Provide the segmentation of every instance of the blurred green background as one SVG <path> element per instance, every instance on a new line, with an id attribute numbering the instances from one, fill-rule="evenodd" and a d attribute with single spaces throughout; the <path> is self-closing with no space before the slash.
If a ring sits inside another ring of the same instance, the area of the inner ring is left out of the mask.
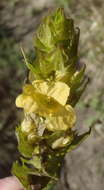
<path id="1" fill-rule="evenodd" d="M 35 53 L 34 49 L 33 38 L 37 27 L 40 22 L 42 17 L 53 9 L 60 6 L 64 7 L 67 15 L 71 16 L 75 21 L 75 25 L 79 27 L 81 32 L 80 36 L 79 55 L 79 61 L 85 63 L 87 67 L 86 74 L 89 78 L 89 83 L 76 108 L 77 118 L 78 121 L 76 126 L 80 132 L 87 131 L 89 126 L 94 126 L 92 136 L 75 151 L 70 154 L 72 155 L 67 155 L 60 182 L 62 190 L 66 189 L 77 190 L 88 190 L 104 190 L 104 147 L 103 149 L 104 138 L 104 64 L 104 4 L 103 0 L 37 0 L 1 0 L 0 3 L 0 178 L 10 175 L 10 172 L 13 161 L 18 158 L 17 145 L 17 141 L 15 135 L 15 128 L 21 119 L 21 111 L 15 107 L 15 98 L 20 93 L 27 74 L 27 72 L 20 49 L 21 45 L 24 48 L 31 61 L 34 57 Z"/>

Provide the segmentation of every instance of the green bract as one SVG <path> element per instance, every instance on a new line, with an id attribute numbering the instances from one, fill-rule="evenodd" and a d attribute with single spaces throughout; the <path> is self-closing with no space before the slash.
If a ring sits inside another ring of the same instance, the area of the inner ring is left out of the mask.
<path id="1" fill-rule="evenodd" d="M 65 17 L 64 10 L 59 8 L 54 12 L 50 15 L 44 18 L 42 23 L 39 27 L 36 34 L 35 39 L 35 43 L 36 59 L 30 64 L 25 55 L 23 49 L 22 51 L 26 64 L 29 70 L 29 82 L 24 85 L 22 93 L 17 97 L 16 102 L 16 106 L 23 109 L 24 114 L 24 118 L 20 126 L 17 127 L 16 132 L 17 137 L 18 141 L 18 149 L 21 155 L 20 160 L 21 161 L 17 161 L 13 164 L 12 173 L 17 176 L 25 188 L 27 190 L 32 190 L 32 186 L 35 188 L 45 190 L 52 190 L 58 179 L 63 159 L 66 153 L 69 152 L 78 146 L 90 133 L 91 129 L 86 133 L 81 135 L 77 135 L 73 128 L 76 122 L 76 116 L 74 108 L 73 108 L 78 101 L 87 83 L 84 76 L 85 68 L 84 64 L 80 69 L 78 62 L 78 49 L 79 33 L 79 29 L 74 27 L 74 23 L 72 19 Z"/>

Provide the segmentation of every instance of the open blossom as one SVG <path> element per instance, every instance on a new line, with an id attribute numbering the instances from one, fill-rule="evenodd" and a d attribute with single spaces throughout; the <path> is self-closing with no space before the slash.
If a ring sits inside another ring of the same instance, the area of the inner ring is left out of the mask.
<path id="1" fill-rule="evenodd" d="M 38 81 L 33 81 L 32 84 L 26 84 L 23 89 L 23 93 L 17 97 L 16 102 L 17 107 L 24 108 L 24 112 L 29 113 L 27 114 L 34 113 L 39 114 L 39 116 L 45 117 L 45 120 L 46 128 L 51 131 L 66 130 L 69 128 L 70 128 L 75 124 L 76 118 L 74 110 L 71 106 L 66 104 L 67 100 L 68 97 L 70 92 L 70 88 L 64 83 L 60 82 L 56 82 L 51 84 L 45 81 L 37 80 Z"/>

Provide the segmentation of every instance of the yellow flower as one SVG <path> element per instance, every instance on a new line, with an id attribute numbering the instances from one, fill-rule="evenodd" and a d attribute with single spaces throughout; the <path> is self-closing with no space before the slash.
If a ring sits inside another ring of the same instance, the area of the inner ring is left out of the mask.
<path id="1" fill-rule="evenodd" d="M 28 84 L 24 86 L 23 90 L 23 94 L 19 95 L 16 100 L 16 104 L 18 108 L 19 107 L 24 108 L 24 111 L 29 114 L 32 113 L 40 114 L 38 115 L 41 116 L 45 117 L 45 125 L 48 130 L 53 131 L 62 130 L 64 131 L 70 128 L 72 128 L 75 123 L 76 119 L 76 116 L 74 110 L 70 105 L 66 105 L 67 99 L 68 98 L 70 89 L 69 88 L 65 83 L 61 82 L 50 83 L 45 81 L 39 80 L 37 80 L 32 83 L 33 84 Z"/>
<path id="2" fill-rule="evenodd" d="M 57 112 L 61 109 L 59 108 L 63 106 L 67 103 L 66 102 L 69 95 L 69 91 L 70 91 L 69 87 L 65 84 L 61 82 L 57 82 L 53 84 L 53 83 L 51 84 L 47 82 L 39 80 L 37 80 L 33 82 L 31 86 L 31 84 L 26 84 L 23 89 L 23 93 L 17 97 L 16 102 L 16 106 L 22 108 L 24 108 L 24 111 L 27 113 L 33 113 L 31 112 L 37 113 L 41 116 L 42 116 L 46 117 L 48 114 L 52 114 Z"/>
<path id="3" fill-rule="evenodd" d="M 39 80 L 35 80 L 37 81 L 33 81 L 33 83 L 32 83 L 34 87 L 38 94 L 39 93 L 45 95 L 48 97 L 51 97 L 52 98 L 62 105 L 65 105 L 68 97 L 69 96 L 70 88 L 65 83 L 61 82 L 50 83 L 45 81 Z"/>
<path id="4" fill-rule="evenodd" d="M 53 115 L 49 115 L 46 119 L 45 124 L 46 122 L 46 128 L 51 131 L 56 131 L 61 130 L 65 131 L 70 128 L 72 128 L 76 121 L 76 115 L 73 108 L 69 105 L 68 105 L 61 107 L 59 112 L 57 114 Z"/>

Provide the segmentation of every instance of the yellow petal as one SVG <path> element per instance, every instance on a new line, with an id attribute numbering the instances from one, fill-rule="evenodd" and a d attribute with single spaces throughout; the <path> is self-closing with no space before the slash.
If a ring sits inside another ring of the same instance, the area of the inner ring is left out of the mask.
<path id="1" fill-rule="evenodd" d="M 23 88 L 23 94 L 26 95 L 33 96 L 34 94 L 34 87 L 30 84 L 25 84 Z"/>
<path id="2" fill-rule="evenodd" d="M 28 113 L 36 113 L 40 115 L 40 116 L 47 117 L 47 115 L 52 114 L 58 114 L 56 113 L 60 112 L 60 108 L 62 110 L 63 105 L 65 105 L 68 97 L 69 95 L 69 87 L 65 84 L 61 82 L 57 82 L 52 84 L 51 82 L 51 84 L 48 82 L 40 80 L 37 80 L 33 82 L 33 85 L 29 84 L 26 84 L 23 89 L 23 94 L 19 95 L 16 100 L 16 106 L 22 108 L 24 108 L 24 111 Z"/>
<path id="3" fill-rule="evenodd" d="M 61 111 L 59 112 L 55 115 L 49 115 L 46 119 L 46 128 L 51 131 L 56 131 L 61 130 L 66 131 L 68 129 L 73 127 L 75 123 L 76 119 L 76 115 L 73 108 L 72 107 L 68 105 L 69 106 L 63 107 L 59 110 Z"/>
<path id="4" fill-rule="evenodd" d="M 29 96 L 23 94 L 19 95 L 16 99 L 16 106 L 20 108 L 24 108 L 24 111 L 28 113 L 35 111 L 34 110 L 32 107 L 34 103 L 34 100 L 32 96 Z"/>
<path id="5" fill-rule="evenodd" d="M 27 95 L 31 96 L 32 102 L 31 104 L 30 99 L 31 98 L 27 98 L 30 100 L 26 100 L 24 105 L 25 111 L 27 111 L 31 113 L 33 112 L 37 113 L 42 116 L 46 117 L 48 114 L 52 114 L 58 112 L 60 110 L 60 106 L 62 106 L 58 103 L 61 102 L 61 94 L 62 96 L 62 104 L 65 103 L 67 98 L 69 94 L 69 88 L 66 87 L 68 86 L 60 83 L 60 84 L 55 83 L 53 86 L 51 84 L 51 89 L 47 81 L 37 80 L 33 82 L 33 86 L 31 85 L 25 85 L 23 89 L 23 93 Z M 64 86 L 66 89 L 66 93 L 64 96 Z M 58 89 L 58 88 L 60 85 L 61 84 L 61 89 Z M 59 96 L 59 92 L 60 94 L 60 99 Z M 63 94 L 62 92 L 63 89 Z M 27 102 L 29 101 L 30 103 Z M 28 108 L 29 106 L 29 110 Z"/>
<path id="6" fill-rule="evenodd" d="M 47 95 L 48 89 L 49 87 L 47 82 L 42 80 L 36 80 L 32 82 L 34 89 L 36 92 L 44 95 Z"/>
<path id="7" fill-rule="evenodd" d="M 24 105 L 25 97 L 27 97 L 22 94 L 20 94 L 16 99 L 16 106 L 22 108 Z"/>
<path id="8" fill-rule="evenodd" d="M 53 98 L 59 103 L 62 105 L 65 105 L 68 97 L 69 96 L 70 88 L 65 83 L 61 82 L 50 83 L 45 81 L 39 80 L 35 81 L 32 82 L 34 83 L 32 83 L 36 92 L 47 96 Z"/>
<path id="9" fill-rule="evenodd" d="M 48 96 L 52 97 L 58 102 L 62 105 L 65 105 L 67 101 L 69 95 L 70 89 L 71 88 L 67 87 L 69 86 L 64 83 L 60 82 L 56 82 L 49 91 L 48 94 Z"/>
<path id="10" fill-rule="evenodd" d="M 44 95 L 38 94 L 36 98 L 35 99 L 37 107 L 33 105 L 32 108 L 34 108 L 34 112 L 38 113 L 40 116 L 47 117 L 47 115 L 51 114 L 55 114 L 55 113 L 59 112 L 60 108 L 60 104 L 57 102 L 52 98 L 48 97 Z"/>

